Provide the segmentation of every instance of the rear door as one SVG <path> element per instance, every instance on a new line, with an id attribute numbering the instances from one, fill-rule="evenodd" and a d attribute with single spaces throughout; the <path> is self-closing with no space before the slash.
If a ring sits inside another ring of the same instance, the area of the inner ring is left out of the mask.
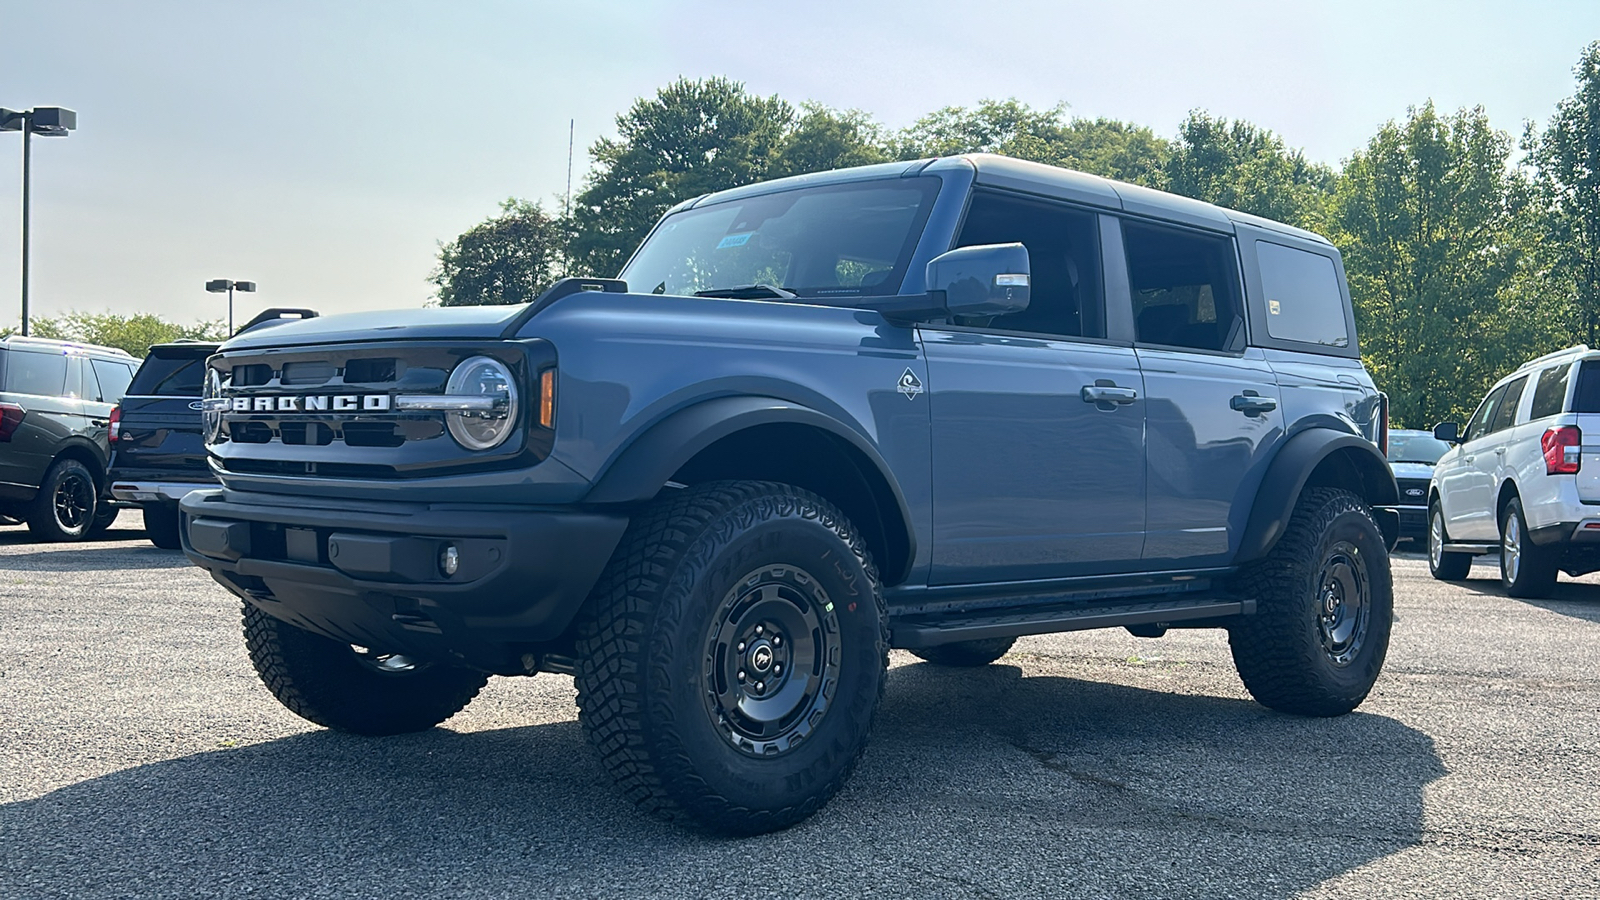
<path id="1" fill-rule="evenodd" d="M 190 348 L 154 348 L 140 367 L 121 403 L 122 411 L 112 467 L 120 477 L 137 477 L 128 468 L 147 470 L 139 474 L 145 477 L 210 480 L 202 436 L 202 419 L 199 407 L 205 370 L 204 361 L 214 349 L 209 344 Z"/>

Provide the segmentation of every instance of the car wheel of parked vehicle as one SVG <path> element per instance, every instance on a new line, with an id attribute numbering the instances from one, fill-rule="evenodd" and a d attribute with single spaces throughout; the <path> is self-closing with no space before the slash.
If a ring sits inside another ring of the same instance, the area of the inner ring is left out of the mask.
<path id="1" fill-rule="evenodd" d="M 1526 519 L 1520 499 L 1514 497 L 1508 504 L 1501 521 L 1501 545 L 1500 560 L 1501 582 L 1510 596 L 1521 598 L 1546 598 L 1553 592 L 1557 579 L 1557 556 L 1548 549 L 1533 543 L 1529 536 Z"/>
<path id="2" fill-rule="evenodd" d="M 910 650 L 914 656 L 934 664 L 953 667 L 976 667 L 990 664 L 1004 656 L 1016 642 L 1014 637 L 998 638 L 956 642 Z"/>
<path id="3" fill-rule="evenodd" d="M 833 505 L 809 492 L 783 484 L 739 481 L 704 484 L 669 493 L 634 519 L 576 624 L 578 705 L 586 733 L 627 795 L 645 810 L 669 819 L 692 819 L 715 831 L 738 834 L 769 832 L 796 824 L 820 808 L 846 781 L 862 753 L 887 677 L 887 621 L 876 570 L 860 535 Z"/>
<path id="4" fill-rule="evenodd" d="M 120 513 L 120 509 L 106 499 L 97 500 L 96 511 L 89 530 L 89 536 L 98 537 L 108 531 Z"/>
<path id="5" fill-rule="evenodd" d="M 1443 547 L 1449 540 L 1440 504 L 1436 499 L 1430 506 L 1428 517 L 1428 536 L 1429 570 L 1434 578 L 1447 581 L 1461 581 L 1467 578 L 1471 568 L 1472 554 L 1446 552 Z"/>
<path id="6" fill-rule="evenodd" d="M 1242 596 L 1257 600 L 1257 613 L 1241 617 L 1229 630 L 1232 655 L 1244 685 L 1259 703 L 1280 711 L 1313 716 L 1334 716 L 1350 712 L 1364 700 L 1381 670 L 1390 637 L 1393 603 L 1392 582 L 1383 535 L 1361 497 L 1343 489 L 1317 488 L 1306 490 L 1297 502 L 1286 531 L 1266 558 L 1246 566 L 1236 586 Z"/>
<path id="7" fill-rule="evenodd" d="M 243 629 L 249 657 L 265 686 L 285 707 L 303 718 L 338 731 L 375 736 L 423 731 L 443 722 L 465 707 L 487 683 L 487 676 L 474 670 L 412 660 L 406 656 L 357 647 L 305 631 L 268 615 L 247 603 L 243 609 Z"/>
<path id="8" fill-rule="evenodd" d="M 35 538 L 47 541 L 78 541 L 88 536 L 95 518 L 97 489 L 93 476 L 86 466 L 74 459 L 57 459 L 47 471 L 38 492 L 27 510 L 27 523 Z"/>
<path id="9" fill-rule="evenodd" d="M 163 549 L 179 549 L 181 545 L 179 512 L 175 507 L 166 505 L 144 505 L 142 509 L 146 533 L 148 538 L 154 546 Z"/>

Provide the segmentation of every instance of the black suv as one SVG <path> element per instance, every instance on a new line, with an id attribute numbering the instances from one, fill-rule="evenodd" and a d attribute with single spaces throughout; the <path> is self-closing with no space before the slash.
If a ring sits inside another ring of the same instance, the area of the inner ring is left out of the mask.
<path id="1" fill-rule="evenodd" d="M 166 549 L 178 549 L 178 501 L 190 490 L 216 485 L 208 466 L 202 436 L 200 405 L 206 358 L 216 351 L 218 343 L 183 341 L 152 346 L 115 413 L 112 426 L 111 494 L 117 500 L 141 506 L 148 536 L 155 546 Z"/>
<path id="2" fill-rule="evenodd" d="M 100 499 L 107 482 L 110 416 L 114 406 L 126 392 L 138 362 L 123 350 L 47 339 L 11 337 L 0 341 L 0 518 L 26 522 L 35 536 L 48 541 L 79 541 L 108 526 L 117 513 L 113 505 Z"/>

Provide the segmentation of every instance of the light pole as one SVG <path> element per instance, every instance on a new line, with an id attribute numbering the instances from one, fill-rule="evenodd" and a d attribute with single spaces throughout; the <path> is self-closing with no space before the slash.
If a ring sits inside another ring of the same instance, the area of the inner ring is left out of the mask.
<path id="1" fill-rule="evenodd" d="M 206 282 L 205 288 L 209 292 L 218 293 L 226 291 L 228 295 L 228 327 L 227 334 L 232 337 L 233 331 L 233 293 L 235 289 L 241 292 L 256 292 L 256 283 L 249 281 L 234 281 L 226 279 L 215 279 Z"/>
<path id="2" fill-rule="evenodd" d="M 76 127 L 76 114 L 73 110 L 57 107 L 37 107 L 31 110 L 17 111 L 0 108 L 0 131 L 21 131 L 23 135 L 22 223 L 21 304 L 21 335 L 29 335 L 29 236 L 31 135 L 64 137 Z"/>

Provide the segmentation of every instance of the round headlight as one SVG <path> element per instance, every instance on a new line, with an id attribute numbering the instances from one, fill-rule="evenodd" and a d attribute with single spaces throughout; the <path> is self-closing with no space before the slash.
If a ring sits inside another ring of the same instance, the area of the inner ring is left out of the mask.
<path id="1" fill-rule="evenodd" d="M 446 412 L 445 417 L 449 432 L 460 445 L 471 450 L 489 450 L 503 443 L 511 433 L 517 419 L 518 395 L 512 373 L 504 364 L 492 358 L 480 356 L 468 359 L 456 366 L 449 379 L 446 390 L 446 397 L 489 397 L 497 400 L 490 409 Z"/>
<path id="2" fill-rule="evenodd" d="M 202 418 L 206 443 L 216 444 L 220 442 L 222 431 L 222 411 L 218 402 L 221 397 L 221 381 L 218 371 L 208 367 L 203 389 L 203 405 Z"/>

